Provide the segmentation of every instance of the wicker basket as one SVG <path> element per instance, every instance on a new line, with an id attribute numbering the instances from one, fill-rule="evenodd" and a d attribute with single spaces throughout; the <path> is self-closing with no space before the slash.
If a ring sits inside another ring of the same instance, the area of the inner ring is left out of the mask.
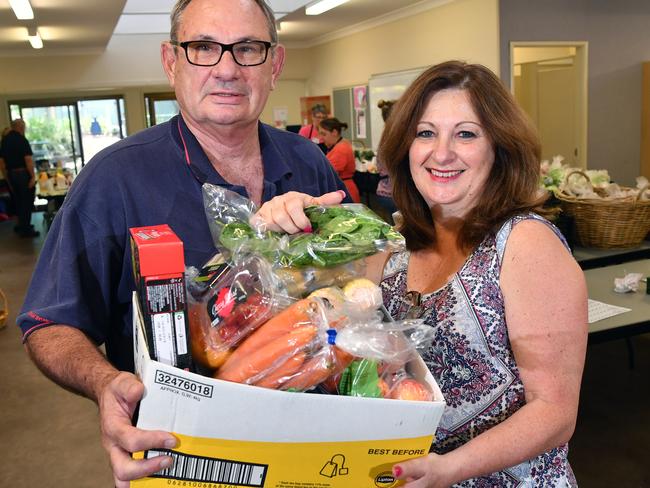
<path id="1" fill-rule="evenodd" d="M 4 293 L 0 288 L 0 329 L 4 328 L 7 324 L 7 320 L 9 315 L 9 309 L 8 302 Z"/>
<path id="2" fill-rule="evenodd" d="M 615 199 L 578 199 L 560 190 L 556 192 L 556 196 L 562 203 L 562 210 L 574 220 L 577 241 L 581 246 L 600 248 L 620 248 L 633 247 L 639 245 L 650 231 L 650 200 L 641 200 L 642 194 L 648 191 L 650 187 L 645 186 L 636 197 L 627 197 Z M 589 177 L 581 171 L 574 171 L 567 175 L 565 181 L 575 174 L 581 175 L 590 182 Z M 594 188 L 594 192 L 602 194 L 600 190 Z"/>

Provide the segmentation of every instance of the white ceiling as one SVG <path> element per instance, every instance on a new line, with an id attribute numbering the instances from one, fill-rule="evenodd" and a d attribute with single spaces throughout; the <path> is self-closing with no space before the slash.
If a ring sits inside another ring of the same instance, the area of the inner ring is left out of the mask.
<path id="1" fill-rule="evenodd" d="M 170 26 L 169 15 L 175 0 L 31 0 L 35 18 L 31 21 L 18 21 L 6 0 L 0 0 L 0 56 L 60 55 L 102 51 L 107 48 L 112 36 L 168 35 Z M 358 30 L 368 26 L 449 2 L 454 0 L 352 0 L 318 16 L 306 16 L 303 7 L 309 0 L 268 0 L 281 24 L 280 41 L 290 47 L 297 47 L 314 45 L 351 31 Z M 31 49 L 26 37 L 26 27 L 37 27 L 44 43 L 44 48 L 38 51 Z"/>

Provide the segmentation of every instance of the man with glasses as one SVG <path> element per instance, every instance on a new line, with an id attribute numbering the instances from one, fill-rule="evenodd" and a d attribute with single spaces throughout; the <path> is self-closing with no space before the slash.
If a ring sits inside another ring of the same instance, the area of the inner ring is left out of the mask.
<path id="1" fill-rule="evenodd" d="M 143 390 L 143 386 L 131 372 L 133 368 L 131 293 L 134 289 L 128 228 L 167 223 L 183 241 L 186 265 L 202 266 L 215 252 L 203 209 L 201 185 L 206 182 L 223 186 L 248 197 L 258 204 L 292 190 L 315 196 L 325 194 L 314 203 L 339 203 L 343 197 L 345 187 L 316 146 L 297 135 L 261 124 L 258 119 L 284 65 L 284 48 L 278 43 L 273 14 L 262 0 L 179 0 L 172 11 L 171 40 L 161 45 L 162 64 L 177 97 L 181 113 L 169 121 L 122 140 L 94 157 L 78 176 L 52 226 L 43 249 L 18 321 L 23 331 L 27 350 L 41 370 L 56 382 L 98 402 L 103 444 L 109 455 L 117 488 L 129 486 L 128 480 L 140 478 L 171 465 L 168 455 L 146 460 L 131 460 L 130 452 L 176 446 L 176 439 L 167 432 L 138 430 L 130 422 Z M 96 347 L 105 343 L 107 360 Z"/>

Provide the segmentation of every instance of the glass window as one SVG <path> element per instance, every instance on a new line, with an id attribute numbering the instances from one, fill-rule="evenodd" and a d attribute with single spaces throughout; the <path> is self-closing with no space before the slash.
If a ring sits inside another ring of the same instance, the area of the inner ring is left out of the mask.
<path id="1" fill-rule="evenodd" d="M 14 120 L 16 119 L 21 118 L 20 107 L 17 105 L 11 104 L 10 107 L 10 120 Z"/>
<path id="2" fill-rule="evenodd" d="M 86 162 L 99 151 L 126 136 L 126 128 L 124 102 L 121 96 L 97 99 L 36 100 L 14 101 L 9 104 L 12 119 L 22 116 L 27 125 L 26 136 L 32 145 L 35 161 L 41 160 L 52 166 L 56 165 L 73 169 L 78 173 Z"/>
<path id="3" fill-rule="evenodd" d="M 73 121 L 70 116 L 71 108 L 74 113 L 74 106 L 64 105 L 43 105 L 30 107 L 21 107 L 22 116 L 26 124 L 26 137 L 29 141 L 32 148 L 34 162 L 38 167 L 44 164 L 78 170 L 77 165 L 73 131 Z"/>
<path id="4" fill-rule="evenodd" d="M 123 120 L 118 99 L 112 98 L 113 99 L 82 100 L 78 101 L 79 117 L 81 131 L 82 143 L 84 158 L 87 161 L 100 151 L 123 138 L 125 131 L 123 125 Z"/>
<path id="5" fill-rule="evenodd" d="M 175 98 L 175 94 L 173 93 L 163 93 L 149 94 L 145 95 L 145 110 L 147 118 L 147 124 L 149 127 L 155 125 L 165 122 L 179 113 L 179 108 Z"/>

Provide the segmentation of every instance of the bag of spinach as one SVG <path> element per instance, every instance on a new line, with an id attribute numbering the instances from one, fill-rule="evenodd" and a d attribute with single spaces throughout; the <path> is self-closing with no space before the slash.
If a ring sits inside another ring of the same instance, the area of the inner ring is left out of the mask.
<path id="1" fill-rule="evenodd" d="M 257 209 L 251 201 L 232 191 L 206 183 L 203 187 L 204 205 L 215 245 L 227 258 L 237 250 L 260 254 L 280 268 L 331 268 L 363 258 L 381 251 L 403 249 L 405 238 L 363 204 L 345 204 L 333 206 L 313 206 L 306 208 L 305 212 L 311 223 L 313 232 L 288 235 L 254 228 L 248 222 Z"/>

